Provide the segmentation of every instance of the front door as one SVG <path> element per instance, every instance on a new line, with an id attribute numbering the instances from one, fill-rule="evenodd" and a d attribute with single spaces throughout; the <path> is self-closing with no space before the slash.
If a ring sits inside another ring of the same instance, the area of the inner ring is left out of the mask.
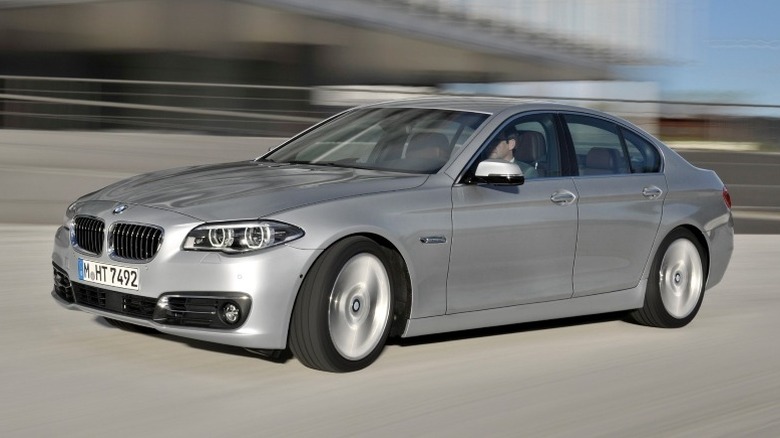
<path id="1" fill-rule="evenodd" d="M 530 180 L 520 186 L 509 187 L 468 185 L 453 187 L 453 233 L 447 289 L 447 314 L 569 298 L 572 294 L 572 274 L 577 232 L 576 189 L 570 177 Z M 554 195 L 560 204 L 551 200 Z"/>
<path id="2" fill-rule="evenodd" d="M 447 288 L 447 314 L 570 298 L 572 294 L 572 274 L 577 233 L 577 191 L 572 179 L 562 175 L 560 149 L 554 116 L 547 114 L 517 116 L 501 127 L 483 147 L 474 164 L 488 157 L 517 162 L 526 176 L 526 183 L 518 186 L 458 183 L 453 188 L 453 232 Z"/>

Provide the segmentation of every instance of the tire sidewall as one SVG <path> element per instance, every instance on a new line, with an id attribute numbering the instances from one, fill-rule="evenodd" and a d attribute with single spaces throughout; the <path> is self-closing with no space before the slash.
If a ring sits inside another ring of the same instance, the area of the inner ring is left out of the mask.
<path id="1" fill-rule="evenodd" d="M 310 323 L 315 324 L 319 339 L 316 340 L 324 350 L 327 360 L 333 369 L 340 371 L 355 371 L 366 367 L 376 360 L 381 353 L 388 337 L 392 324 L 395 295 L 398 280 L 392 268 L 390 257 L 385 249 L 372 240 L 361 236 L 357 236 L 344 239 L 336 243 L 323 254 L 316 262 L 316 269 L 312 269 L 313 273 L 312 283 L 305 280 L 304 284 L 310 289 L 302 292 L 315 294 L 312 298 L 312 311 L 309 316 L 311 319 Z M 351 360 L 342 356 L 337 349 L 332 341 L 328 319 L 330 298 L 336 279 L 346 263 L 356 256 L 365 253 L 370 254 L 378 258 L 385 270 L 390 284 L 389 311 L 379 342 L 367 356 L 357 360 Z"/>
<path id="2" fill-rule="evenodd" d="M 669 233 L 662 242 L 657 251 L 652 265 L 645 296 L 645 308 L 650 309 L 655 315 L 663 327 L 674 328 L 683 327 L 692 321 L 697 314 L 702 304 L 706 287 L 708 272 L 708 262 L 703 248 L 700 242 L 689 230 L 682 228 L 678 228 Z M 685 239 L 692 243 L 698 251 L 704 275 L 697 303 L 689 314 L 683 318 L 678 318 L 670 314 L 667 310 L 663 302 L 660 291 L 660 271 L 662 262 L 670 246 L 676 241 L 681 239 Z"/>

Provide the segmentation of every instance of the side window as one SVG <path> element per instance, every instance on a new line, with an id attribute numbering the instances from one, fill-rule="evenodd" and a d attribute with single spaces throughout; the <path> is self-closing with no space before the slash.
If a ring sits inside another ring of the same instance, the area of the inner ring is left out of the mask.
<path id="1" fill-rule="evenodd" d="M 621 129 L 628 153 L 629 157 L 629 162 L 632 173 L 655 173 L 660 171 L 661 164 L 660 154 L 654 146 L 635 133 L 626 129 Z"/>
<path id="2" fill-rule="evenodd" d="M 610 122 L 586 116 L 574 115 L 563 115 L 572 139 L 580 175 L 598 175 L 631 173 L 628 164 L 621 141 L 617 126 Z"/>
<path id="3" fill-rule="evenodd" d="M 561 176 L 560 154 L 553 115 L 549 114 L 538 114 L 534 115 L 522 116 L 512 120 L 497 131 L 488 142 L 481 155 L 480 160 L 489 158 L 500 159 L 517 163 L 520 167 L 526 179 Z"/>

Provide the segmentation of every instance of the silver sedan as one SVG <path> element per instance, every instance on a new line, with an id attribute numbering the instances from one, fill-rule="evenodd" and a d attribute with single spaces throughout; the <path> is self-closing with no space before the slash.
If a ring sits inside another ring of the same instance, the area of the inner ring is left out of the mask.
<path id="1" fill-rule="evenodd" d="M 529 104 L 503 99 L 452 98 L 402 101 L 350 109 L 312 127 L 259 158 L 240 162 L 162 171 L 130 178 L 78 199 L 68 209 L 53 242 L 54 298 L 64 306 L 98 315 L 123 328 L 154 331 L 246 348 L 266 355 L 289 348 L 302 363 L 312 368 L 340 372 L 361 369 L 376 360 L 389 336 L 410 336 L 622 310 L 639 324 L 668 328 L 688 325 L 700 308 L 705 291 L 721 281 L 733 249 L 733 225 L 729 192 L 714 172 L 694 167 L 661 142 L 622 119 L 591 110 L 550 104 Z"/>

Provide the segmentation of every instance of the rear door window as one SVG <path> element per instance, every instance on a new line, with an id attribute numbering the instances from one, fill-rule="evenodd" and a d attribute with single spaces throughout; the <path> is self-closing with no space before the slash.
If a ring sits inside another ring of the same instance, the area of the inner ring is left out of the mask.
<path id="1" fill-rule="evenodd" d="M 563 117 L 571 137 L 576 155 L 579 174 L 584 176 L 593 175 L 626 174 L 631 172 L 617 125 L 608 121 L 587 116 L 566 114 Z"/>
<path id="2" fill-rule="evenodd" d="M 654 173 L 660 171 L 661 163 L 660 155 L 658 151 L 654 146 L 634 132 L 621 128 L 629 158 L 629 162 L 632 173 Z"/>

